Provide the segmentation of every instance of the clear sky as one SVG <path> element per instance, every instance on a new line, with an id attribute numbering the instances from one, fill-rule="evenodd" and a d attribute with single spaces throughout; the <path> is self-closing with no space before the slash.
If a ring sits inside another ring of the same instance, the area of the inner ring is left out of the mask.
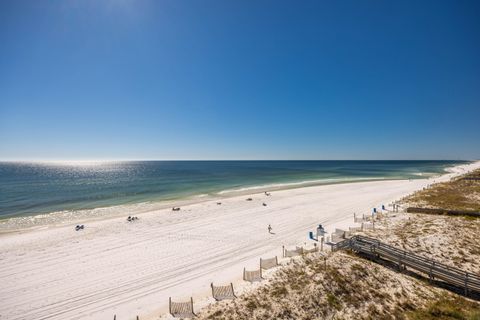
<path id="1" fill-rule="evenodd" d="M 480 1 L 382 1 L 319 1 L 177 1 L 80 0 L 76 1 L 1 0 L 0 5 L 0 160 L 123 159 L 480 159 Z"/>

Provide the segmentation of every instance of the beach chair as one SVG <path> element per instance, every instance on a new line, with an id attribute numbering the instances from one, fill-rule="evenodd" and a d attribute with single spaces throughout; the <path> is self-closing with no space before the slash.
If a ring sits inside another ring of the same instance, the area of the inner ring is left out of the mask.
<path id="1" fill-rule="evenodd" d="M 190 301 L 184 302 L 173 302 L 170 296 L 169 301 L 169 312 L 173 317 L 178 318 L 193 318 L 197 315 L 194 313 L 193 304 L 193 298 L 190 299 Z"/>
<path id="2" fill-rule="evenodd" d="M 254 282 L 257 281 L 259 282 L 263 280 L 262 275 L 262 268 L 260 268 L 257 270 L 255 270 L 249 271 L 244 268 L 243 275 L 243 280 L 250 282 Z"/>
<path id="3" fill-rule="evenodd" d="M 218 301 L 232 299 L 236 298 L 234 291 L 233 284 L 234 283 L 230 283 L 230 285 L 222 286 L 214 286 L 211 282 L 212 295 L 214 299 Z"/>
<path id="4" fill-rule="evenodd" d="M 267 259 L 264 259 L 260 258 L 260 269 L 270 269 L 275 267 L 279 265 L 277 256 L 275 256 L 275 257 Z"/>

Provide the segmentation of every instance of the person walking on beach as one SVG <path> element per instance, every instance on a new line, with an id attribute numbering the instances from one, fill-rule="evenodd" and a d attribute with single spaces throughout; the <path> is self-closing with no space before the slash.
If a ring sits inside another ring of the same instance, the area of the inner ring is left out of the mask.
<path id="1" fill-rule="evenodd" d="M 268 232 L 271 233 L 272 229 L 271 225 L 269 223 L 268 228 Z"/>

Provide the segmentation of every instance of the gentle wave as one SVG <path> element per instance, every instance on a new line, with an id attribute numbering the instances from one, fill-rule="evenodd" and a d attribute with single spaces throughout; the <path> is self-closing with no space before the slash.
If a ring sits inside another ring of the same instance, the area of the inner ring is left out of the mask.
<path id="1" fill-rule="evenodd" d="M 327 179 L 307 180 L 298 182 L 282 183 L 277 183 L 260 185 L 238 188 L 229 189 L 223 190 L 217 193 L 220 195 L 235 193 L 241 193 L 249 191 L 274 189 L 285 188 L 298 187 L 312 185 L 324 185 L 329 184 L 354 182 L 363 181 L 370 181 L 391 179 L 393 178 L 389 177 L 390 178 L 383 177 L 364 177 L 360 178 L 337 178 L 333 179 L 331 178 Z"/>

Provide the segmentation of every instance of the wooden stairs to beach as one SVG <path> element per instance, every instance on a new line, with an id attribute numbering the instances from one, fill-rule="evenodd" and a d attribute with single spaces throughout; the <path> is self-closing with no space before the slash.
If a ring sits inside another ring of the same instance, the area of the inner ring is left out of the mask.
<path id="1" fill-rule="evenodd" d="M 464 290 L 465 296 L 472 292 L 480 293 L 480 276 L 454 267 L 449 266 L 421 256 L 383 243 L 376 239 L 358 235 L 354 236 L 332 245 L 332 251 L 344 249 L 349 249 L 356 253 L 362 253 L 377 259 L 387 260 L 397 264 L 400 270 L 406 270 L 407 267 L 411 269 L 428 275 L 431 280 L 440 280 L 447 284 Z"/>

